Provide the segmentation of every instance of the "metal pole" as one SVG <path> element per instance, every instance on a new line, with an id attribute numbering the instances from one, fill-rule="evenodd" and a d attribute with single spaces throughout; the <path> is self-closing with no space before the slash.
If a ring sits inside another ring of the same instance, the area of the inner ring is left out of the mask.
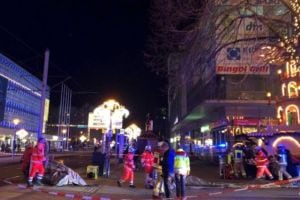
<path id="1" fill-rule="evenodd" d="M 68 105 L 67 120 L 67 149 L 69 149 L 69 145 L 68 141 L 69 143 L 70 131 L 70 125 L 71 109 L 71 104 L 72 92 L 70 88 L 68 88 Z"/>
<path id="2" fill-rule="evenodd" d="M 63 91 L 62 106 L 62 130 L 63 128 L 62 133 L 63 138 L 64 140 L 65 139 L 66 133 L 65 129 L 66 121 L 66 93 L 67 87 L 64 83 Z M 64 141 L 63 139 L 62 145 L 63 143 L 63 151 L 66 147 L 65 140 Z"/>
<path id="3" fill-rule="evenodd" d="M 106 161 L 107 159 L 106 164 L 106 177 L 108 178 L 110 174 L 110 145 L 112 133 L 112 116 L 113 112 L 111 109 L 110 114 L 110 120 L 109 129 L 107 135 L 107 147 L 106 154 L 107 152 L 106 157 L 107 158 Z"/>
<path id="4" fill-rule="evenodd" d="M 16 129 L 17 131 L 16 126 L 15 124 L 14 131 L 14 132 L 12 144 L 12 158 L 14 159 L 15 154 L 16 142 Z"/>
<path id="5" fill-rule="evenodd" d="M 44 124 L 44 120 L 45 104 L 46 95 L 47 83 L 48 72 L 49 58 L 50 53 L 49 49 L 46 49 L 45 53 L 44 62 L 43 79 L 41 93 L 40 111 L 39 123 L 39 127 L 37 135 L 37 138 L 43 137 L 42 136 Z"/>
<path id="6" fill-rule="evenodd" d="M 61 122 L 62 118 L 61 120 L 62 108 L 62 104 L 63 92 L 63 88 L 64 86 L 62 82 L 61 94 L 60 101 L 59 111 L 58 126 L 58 131 L 57 133 L 58 137 L 59 141 L 58 139 L 59 143 L 57 145 L 58 145 L 58 149 L 59 148 L 61 144 L 60 143 L 61 143 L 60 138 L 61 140 Z"/>

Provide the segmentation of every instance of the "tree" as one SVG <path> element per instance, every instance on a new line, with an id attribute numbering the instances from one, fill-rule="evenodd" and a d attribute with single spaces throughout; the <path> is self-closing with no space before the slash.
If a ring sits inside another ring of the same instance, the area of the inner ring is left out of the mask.
<path id="1" fill-rule="evenodd" d="M 150 25 L 152 25 L 152 30 L 148 45 L 148 50 L 145 55 L 149 62 L 149 66 L 156 72 L 167 76 L 169 80 L 169 97 L 175 97 L 178 93 L 178 88 L 181 87 L 180 83 L 189 84 L 190 81 L 194 83 L 201 82 L 204 84 L 208 81 L 215 75 L 215 71 L 214 67 L 219 58 L 220 52 L 230 45 L 246 42 L 254 44 L 254 48 L 257 52 L 252 59 L 253 61 L 257 60 L 262 48 L 273 42 L 273 46 L 277 45 L 279 41 L 284 42 L 280 45 L 285 49 L 289 49 L 293 44 L 291 29 L 299 20 L 299 0 L 283 0 L 271 1 L 277 5 L 275 7 L 270 5 L 270 9 L 266 9 L 261 13 L 261 6 L 268 6 L 265 1 L 253 0 L 242 0 L 238 1 L 234 0 L 192 0 L 182 1 L 178 0 L 172 1 L 164 0 L 160 1 L 152 0 L 150 14 Z M 252 35 L 240 35 L 245 21 L 253 21 Z M 268 28 L 268 34 L 257 31 L 263 26 Z M 271 60 L 262 60 L 267 64 Z"/>

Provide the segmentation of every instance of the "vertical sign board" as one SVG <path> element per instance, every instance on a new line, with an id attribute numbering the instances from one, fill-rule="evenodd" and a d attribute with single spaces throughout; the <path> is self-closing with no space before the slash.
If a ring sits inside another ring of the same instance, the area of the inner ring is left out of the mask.
<path id="1" fill-rule="evenodd" d="M 122 129 L 123 115 L 124 115 L 123 110 L 119 109 L 121 110 L 115 110 L 112 114 L 111 121 L 112 119 L 112 127 L 110 128 L 115 129 Z"/>
<path id="2" fill-rule="evenodd" d="M 110 116 L 110 112 L 107 110 L 103 109 L 100 107 L 99 107 L 95 109 L 93 113 L 89 113 L 88 126 L 88 128 L 93 129 L 104 129 L 108 130 L 110 125 L 110 120 L 109 122 Z"/>
<path id="3" fill-rule="evenodd" d="M 0 122 L 3 121 L 4 117 L 5 109 L 6 98 L 6 94 L 8 82 L 8 80 L 0 76 Z"/>

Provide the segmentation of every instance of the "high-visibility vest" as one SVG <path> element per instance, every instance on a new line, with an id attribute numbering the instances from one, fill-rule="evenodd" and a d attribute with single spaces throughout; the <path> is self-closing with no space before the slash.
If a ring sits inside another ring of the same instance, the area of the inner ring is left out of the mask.
<path id="1" fill-rule="evenodd" d="M 182 175 L 187 175 L 187 174 L 190 170 L 190 161 L 188 156 L 182 155 L 177 155 L 175 156 L 174 167 L 174 172 Z"/>
<path id="2" fill-rule="evenodd" d="M 244 151 L 238 149 L 234 150 L 234 161 L 237 162 L 241 162 L 243 157 L 243 152 Z"/>
<path id="3" fill-rule="evenodd" d="M 146 167 L 151 167 L 153 166 L 154 158 L 153 154 L 150 152 L 146 151 L 142 153 L 141 157 L 141 161 L 144 165 Z"/>
<path id="4" fill-rule="evenodd" d="M 154 162 L 153 166 L 156 168 L 161 168 L 160 161 L 160 157 L 161 157 L 159 152 L 155 151 L 154 154 L 154 160 L 153 164 Z"/>
<path id="5" fill-rule="evenodd" d="M 284 154 L 278 154 L 279 159 L 278 157 L 278 163 L 281 165 L 287 165 L 287 155 L 283 153 Z"/>
<path id="6" fill-rule="evenodd" d="M 33 148 L 31 156 L 31 163 L 38 164 L 43 164 L 44 158 L 45 158 L 44 155 L 44 150 L 42 149 L 38 149 L 37 145 L 36 147 Z"/>
<path id="7" fill-rule="evenodd" d="M 124 158 L 124 167 L 127 167 L 133 169 L 135 168 L 134 161 L 134 154 L 130 152 L 126 154 Z"/>
<path id="8" fill-rule="evenodd" d="M 263 155 L 257 155 L 255 158 L 257 168 L 258 167 L 266 167 L 268 163 L 268 159 Z"/>

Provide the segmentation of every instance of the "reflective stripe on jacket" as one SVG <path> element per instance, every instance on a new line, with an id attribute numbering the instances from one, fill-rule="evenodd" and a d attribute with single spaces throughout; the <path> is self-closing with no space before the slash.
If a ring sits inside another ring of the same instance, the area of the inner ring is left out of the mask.
<path id="1" fill-rule="evenodd" d="M 183 175 L 187 175 L 190 170 L 190 162 L 189 157 L 188 157 L 184 155 L 176 155 L 175 158 L 174 167 L 174 171 L 175 173 Z"/>
<path id="2" fill-rule="evenodd" d="M 39 149 L 36 147 L 34 147 L 32 151 L 31 158 L 31 163 L 38 164 L 43 164 L 44 159 L 45 161 L 44 153 L 43 149 Z"/>
<path id="3" fill-rule="evenodd" d="M 279 165 L 287 165 L 287 155 L 285 154 L 278 154 L 278 161 Z"/>

